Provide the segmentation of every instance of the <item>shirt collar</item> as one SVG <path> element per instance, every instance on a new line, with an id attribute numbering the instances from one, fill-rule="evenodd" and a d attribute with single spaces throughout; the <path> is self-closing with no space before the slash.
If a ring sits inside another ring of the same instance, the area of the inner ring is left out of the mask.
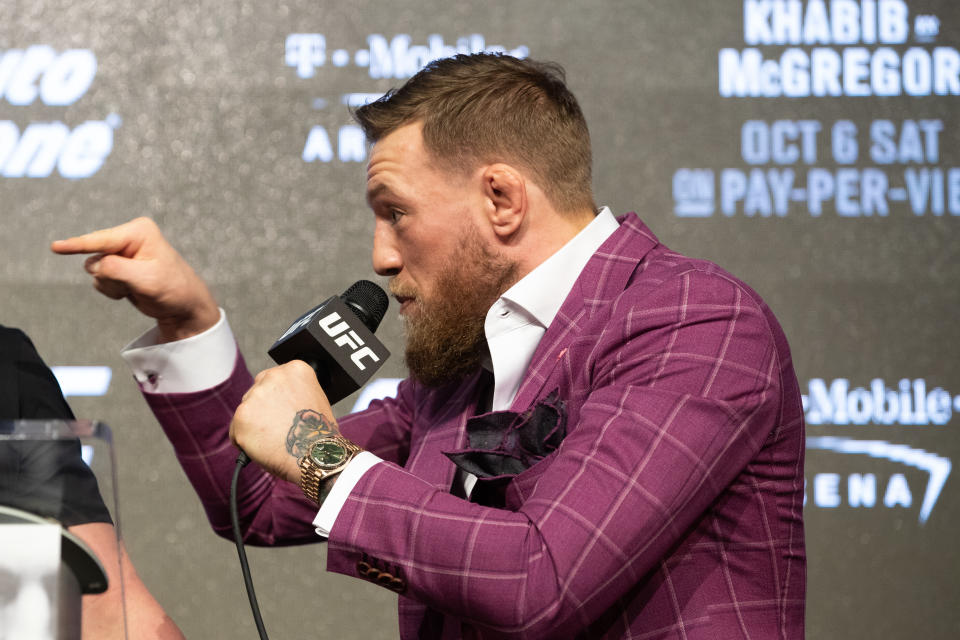
<path id="1" fill-rule="evenodd" d="M 589 259 L 620 225 L 609 208 L 605 206 L 601 208 L 596 217 L 573 238 L 504 293 L 501 298 L 523 311 L 533 320 L 545 328 L 549 327 Z"/>

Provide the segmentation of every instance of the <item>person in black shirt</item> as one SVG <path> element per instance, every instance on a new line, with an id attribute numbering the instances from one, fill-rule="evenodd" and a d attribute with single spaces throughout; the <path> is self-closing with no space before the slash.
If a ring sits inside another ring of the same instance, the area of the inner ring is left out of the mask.
<path id="1" fill-rule="evenodd" d="M 75 440 L 57 441 L 7 441 L 0 449 L 0 503 L 45 517 L 52 517 L 66 527 L 93 522 L 113 523 L 100 495 L 95 476 L 80 457 L 80 443 Z M 0 326 L 0 419 L 53 419 L 74 420 L 74 415 L 63 397 L 55 377 L 39 356 L 28 337 L 21 331 Z"/>
<path id="2" fill-rule="evenodd" d="M 100 494 L 96 479 L 81 457 L 79 440 L 0 442 L 0 503 L 45 517 L 54 518 L 85 542 L 98 557 L 107 572 L 110 587 L 104 594 L 83 596 L 82 633 L 83 640 L 124 638 L 124 614 L 121 599 L 121 570 L 126 594 L 128 638 L 157 640 L 183 640 L 183 635 L 139 578 L 122 544 L 118 545 L 112 521 Z M 75 419 L 64 398 L 55 377 L 40 357 L 29 338 L 20 330 L 0 326 L 0 420 L 29 419 Z"/>

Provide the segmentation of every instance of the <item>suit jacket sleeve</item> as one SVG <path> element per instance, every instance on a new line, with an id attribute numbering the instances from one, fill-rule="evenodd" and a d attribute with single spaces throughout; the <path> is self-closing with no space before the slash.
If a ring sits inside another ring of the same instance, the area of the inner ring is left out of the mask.
<path id="1" fill-rule="evenodd" d="M 232 528 L 229 509 L 230 484 L 239 452 L 229 439 L 229 425 L 243 395 L 254 382 L 238 350 L 233 371 L 227 380 L 212 388 L 193 393 L 155 394 L 144 391 L 144 396 L 168 437 L 179 461 L 202 503 L 212 527 L 218 535 L 232 540 Z M 238 489 L 238 511 L 246 543 L 256 545 L 277 546 L 321 542 L 310 524 L 316 515 L 317 507 L 308 501 L 297 486 L 271 476 L 252 462 L 242 471 Z M 407 448 L 403 437 L 407 430 L 403 401 L 407 396 L 402 387 L 396 399 L 374 402 L 363 414 L 366 419 L 354 420 L 354 429 L 347 419 L 341 425 L 344 433 L 356 443 L 386 460 L 402 464 Z"/>
<path id="2" fill-rule="evenodd" d="M 557 451 L 515 478 L 507 489 L 507 509 L 488 508 L 461 500 L 393 464 L 377 465 L 362 478 L 343 508 L 329 538 L 328 569 L 356 577 L 371 556 L 394 567 L 405 578 L 407 596 L 479 629 L 484 637 L 570 637 L 594 621 L 652 572 L 667 569 L 663 559 L 695 527 L 737 528 L 726 522 L 702 520 L 716 500 L 738 500 L 732 485 L 749 492 L 745 473 L 762 482 L 788 481 L 777 458 L 779 444 L 788 438 L 795 441 L 800 422 L 782 428 L 782 336 L 770 326 L 769 311 L 740 284 L 720 275 L 690 269 L 655 285 L 634 285 L 592 318 L 558 317 L 569 325 L 570 338 L 554 370 L 532 373 L 545 379 L 541 399 L 557 386 L 568 404 L 568 435 Z M 752 532 L 765 526 L 757 520 L 744 526 Z"/>

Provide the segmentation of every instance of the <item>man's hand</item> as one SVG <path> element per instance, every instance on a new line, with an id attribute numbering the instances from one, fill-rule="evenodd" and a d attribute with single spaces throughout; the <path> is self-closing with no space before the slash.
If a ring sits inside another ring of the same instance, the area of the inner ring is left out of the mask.
<path id="1" fill-rule="evenodd" d="M 161 342 L 183 339 L 207 330 L 219 320 L 219 309 L 211 293 L 203 281 L 164 237 L 155 223 L 150 218 L 138 218 L 124 224 L 52 243 L 51 249 L 58 254 L 94 253 L 85 261 L 85 269 L 94 277 L 94 288 L 112 299 L 128 298 L 138 310 L 157 321 Z"/>
<path id="2" fill-rule="evenodd" d="M 256 376 L 254 384 L 243 397 L 230 426 L 231 440 L 269 473 L 298 485 L 300 478 L 298 459 L 307 453 L 311 444 L 321 437 L 340 434 L 326 395 L 318 383 L 313 369 L 303 361 L 295 360 L 261 372 Z"/>

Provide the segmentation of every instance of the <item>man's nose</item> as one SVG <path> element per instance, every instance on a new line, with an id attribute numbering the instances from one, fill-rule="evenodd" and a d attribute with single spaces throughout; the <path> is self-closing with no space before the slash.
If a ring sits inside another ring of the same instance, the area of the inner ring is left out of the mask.
<path id="1" fill-rule="evenodd" d="M 383 276 L 393 276 L 399 273 L 402 268 L 402 260 L 400 254 L 393 241 L 392 235 L 389 230 L 379 223 L 375 227 L 372 256 L 373 268 L 377 274 Z"/>

